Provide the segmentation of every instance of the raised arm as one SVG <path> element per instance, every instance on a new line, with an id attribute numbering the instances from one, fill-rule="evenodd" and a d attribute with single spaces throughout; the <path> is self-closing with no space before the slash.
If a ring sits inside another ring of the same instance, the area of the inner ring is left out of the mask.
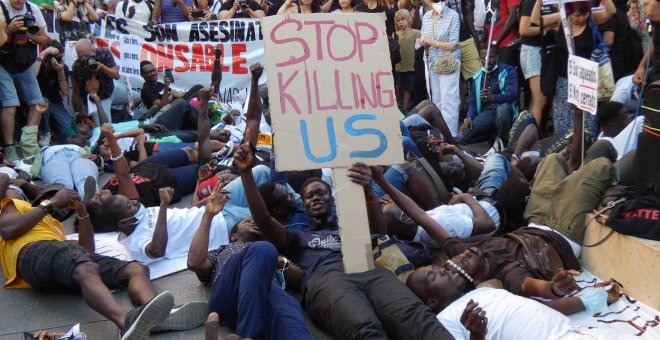
<path id="1" fill-rule="evenodd" d="M 208 250 L 211 224 L 212 220 L 222 209 L 227 200 L 227 196 L 220 193 L 220 186 L 216 185 L 212 194 L 206 202 L 206 208 L 203 215 L 202 220 L 194 237 L 191 243 L 189 250 L 187 263 L 188 269 L 194 272 L 201 281 L 208 281 L 212 272 L 212 264 L 208 257 Z"/>
<path id="2" fill-rule="evenodd" d="M 175 190 L 171 187 L 159 188 L 160 202 L 160 208 L 151 242 L 148 243 L 145 248 L 145 252 L 149 258 L 159 258 L 164 256 L 168 242 L 167 221 L 167 209 L 172 199 Z"/>
<path id="3" fill-rule="evenodd" d="M 246 132 L 248 128 L 251 132 L 251 137 L 249 141 L 251 145 L 256 145 L 261 121 L 262 109 L 262 105 L 261 98 L 258 87 L 259 86 L 258 82 L 263 72 L 263 66 L 258 63 L 253 63 L 250 67 L 250 71 L 252 76 L 251 80 L 251 84 L 246 116 Z"/>
<path id="4" fill-rule="evenodd" d="M 212 72 L 211 77 L 211 86 L 216 90 L 220 89 L 220 85 L 222 80 L 222 68 L 221 64 L 222 56 L 222 50 L 219 45 L 215 47 L 214 54 L 214 60 Z"/>
<path id="5" fill-rule="evenodd" d="M 252 217 L 261 230 L 263 231 L 269 241 L 274 244 L 280 253 L 286 253 L 287 237 L 287 233 L 285 228 L 278 222 L 272 218 L 262 197 L 261 196 L 251 170 L 252 166 L 253 156 L 252 150 L 248 144 L 243 144 L 234 152 L 234 165 L 238 167 L 241 173 L 241 180 L 243 184 L 245 194 Z M 245 140 L 249 139 L 251 131 L 246 129 Z"/>
<path id="6" fill-rule="evenodd" d="M 129 165 L 120 148 L 115 137 L 113 128 L 110 123 L 102 124 L 101 131 L 101 138 L 105 139 L 111 151 L 111 158 L 113 161 L 113 169 L 118 182 L 118 192 L 130 199 L 140 199 L 135 184 L 132 180 L 129 171 Z"/>
<path id="7" fill-rule="evenodd" d="M 561 22 L 561 17 L 559 12 L 546 15 L 541 15 L 542 1 L 544 0 L 536 0 L 536 1 L 531 14 L 531 22 L 535 24 L 540 26 L 541 20 L 541 16 L 543 20 L 543 24 L 544 28 L 557 27 Z"/>
<path id="8" fill-rule="evenodd" d="M 393 187 L 384 177 L 379 167 L 371 167 L 373 179 L 377 182 L 380 187 L 384 189 L 389 196 L 402 211 L 420 226 L 425 229 L 430 236 L 440 245 L 444 243 L 444 241 L 452 237 L 442 226 L 433 219 L 410 198 Z"/>
<path id="9" fill-rule="evenodd" d="M 606 0 L 601 3 L 605 6 L 605 10 L 594 11 L 591 16 L 596 24 L 599 25 L 603 24 L 611 18 L 616 12 L 616 8 L 612 0 Z"/>
<path id="10" fill-rule="evenodd" d="M 79 200 L 74 200 L 71 205 L 73 209 L 75 209 L 77 213 L 77 217 L 79 231 L 78 244 L 83 247 L 90 252 L 94 254 L 95 248 L 94 231 L 85 205 Z"/>
<path id="11" fill-rule="evenodd" d="M 387 234 L 386 221 L 377 197 L 374 192 L 371 184 L 372 178 L 372 172 L 370 167 L 363 163 L 358 162 L 351 165 L 348 169 L 348 176 L 351 181 L 362 186 L 363 188 L 366 201 L 366 205 L 370 231 L 373 234 L 378 234 L 383 235 Z"/>

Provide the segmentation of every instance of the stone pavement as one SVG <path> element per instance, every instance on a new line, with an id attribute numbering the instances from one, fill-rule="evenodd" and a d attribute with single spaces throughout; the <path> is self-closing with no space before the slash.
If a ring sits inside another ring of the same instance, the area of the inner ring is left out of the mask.
<path id="1" fill-rule="evenodd" d="M 86 333 L 89 340 L 119 339 L 119 330 L 113 323 L 87 306 L 79 293 L 69 294 L 50 294 L 38 293 L 30 289 L 1 289 L 0 291 L 0 340 L 23 340 L 23 332 L 32 332 L 40 330 L 47 330 L 57 332 L 64 332 L 74 325 L 80 322 L 82 331 Z M 182 304 L 193 301 L 208 301 L 208 289 L 202 285 L 191 271 L 186 270 L 153 281 L 157 291 L 169 290 L 175 296 L 175 304 Z M 192 330 L 179 332 L 167 332 L 151 335 L 147 339 L 204 339 L 204 326 Z M 120 303 L 128 309 L 133 308 L 126 291 L 122 290 L 113 293 Z M 316 339 L 331 339 L 312 325 L 308 320 L 312 333 Z M 172 207 L 186 207 L 192 201 L 189 194 Z M 63 223 L 68 233 L 73 233 L 72 223 L 73 217 Z M 112 174 L 102 174 L 99 179 L 100 184 L 106 183 Z M 227 327 L 221 329 L 223 336 L 231 333 Z M 0 270 L 0 282 L 4 283 L 6 279 Z M 293 294 L 299 299 L 301 294 Z"/>

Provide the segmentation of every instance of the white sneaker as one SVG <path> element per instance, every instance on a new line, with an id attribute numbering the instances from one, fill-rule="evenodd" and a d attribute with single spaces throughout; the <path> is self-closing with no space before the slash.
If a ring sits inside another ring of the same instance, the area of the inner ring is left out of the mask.
<path id="1" fill-rule="evenodd" d="M 38 140 L 38 145 L 41 147 L 49 146 L 51 137 L 51 133 L 45 133 L 41 135 Z"/>

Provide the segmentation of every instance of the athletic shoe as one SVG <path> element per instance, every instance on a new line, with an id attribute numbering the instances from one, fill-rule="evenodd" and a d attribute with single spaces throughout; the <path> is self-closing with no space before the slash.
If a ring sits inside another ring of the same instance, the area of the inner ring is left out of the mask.
<path id="1" fill-rule="evenodd" d="M 209 306 L 207 302 L 201 301 L 197 301 L 195 302 L 191 302 L 177 308 L 173 308 L 170 312 L 169 316 L 162 322 L 151 329 L 152 332 L 169 331 L 178 331 L 196 328 L 203 325 L 209 313 Z"/>
<path id="2" fill-rule="evenodd" d="M 214 313 L 209 314 L 207 319 L 205 323 L 205 329 L 206 331 L 205 336 L 205 340 L 218 340 L 219 318 L 218 314 L 216 312 L 212 312 Z"/>
<path id="3" fill-rule="evenodd" d="M 11 145 L 10 146 L 6 146 L 3 151 L 4 155 L 4 158 L 8 161 L 15 164 L 16 162 L 20 160 L 15 146 Z"/>
<path id="4" fill-rule="evenodd" d="M 96 179 L 92 176 L 88 176 L 85 181 L 84 184 L 84 193 L 83 202 L 87 202 L 91 200 L 94 196 L 97 190 L 97 183 Z"/>
<path id="5" fill-rule="evenodd" d="M 38 144 L 40 147 L 44 147 L 49 146 L 51 138 L 51 133 L 45 133 L 41 135 L 38 140 Z"/>
<path id="6" fill-rule="evenodd" d="M 505 150 L 505 147 L 501 139 L 499 137 L 497 138 L 496 138 L 493 145 L 493 149 L 497 152 L 501 152 Z"/>
<path id="7" fill-rule="evenodd" d="M 233 146 L 233 141 L 229 140 L 222 149 L 214 153 L 212 153 L 212 157 L 217 160 L 218 164 L 219 163 L 227 158 L 232 154 Z"/>
<path id="8" fill-rule="evenodd" d="M 146 335 L 152 328 L 160 323 L 167 318 L 174 304 L 174 300 L 173 296 L 170 292 L 166 291 L 156 296 L 147 304 L 137 309 L 135 309 L 126 314 L 126 318 L 125 325 L 121 333 L 121 340 L 133 340 L 144 339 Z"/>

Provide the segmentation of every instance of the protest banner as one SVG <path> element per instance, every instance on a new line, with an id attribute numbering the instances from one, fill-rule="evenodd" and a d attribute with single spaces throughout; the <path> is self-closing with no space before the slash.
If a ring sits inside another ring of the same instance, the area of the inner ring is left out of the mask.
<path id="1" fill-rule="evenodd" d="M 191 22 L 146 25 L 110 15 L 104 15 L 99 22 L 90 26 L 98 47 L 110 47 L 118 64 L 122 62 L 119 39 L 123 35 L 128 35 L 139 40 L 139 61 L 148 60 L 154 64 L 162 82 L 164 69 L 171 69 L 177 81 L 172 87 L 181 90 L 186 90 L 196 84 L 210 84 L 214 59 L 214 50 L 217 45 L 224 51 L 221 63 L 223 76 L 218 100 L 231 103 L 235 94 L 249 87 L 249 64 L 256 62 L 264 63 L 263 48 L 263 37 L 260 20 L 251 19 L 235 19 L 219 21 Z M 76 57 L 74 48 L 66 48 L 65 60 L 72 62 Z M 131 77 L 141 77 L 138 73 Z"/>
<path id="2" fill-rule="evenodd" d="M 598 63 L 590 60 L 573 55 L 569 56 L 567 73 L 568 77 L 568 102 L 583 110 L 595 115 L 597 109 L 598 99 Z"/>
<path id="3" fill-rule="evenodd" d="M 398 164 L 404 162 L 399 121 L 401 115 L 396 104 L 387 38 L 383 18 L 369 14 L 327 15 L 310 15 L 280 16 L 263 18 L 264 38 L 272 125 L 274 133 L 274 147 L 277 153 L 276 166 L 279 171 L 333 168 L 333 179 L 337 192 L 336 198 L 345 268 L 346 272 L 358 272 L 374 268 L 363 189 L 346 178 L 347 167 L 358 161 L 371 165 L 382 164 Z"/>
<path id="4" fill-rule="evenodd" d="M 119 38 L 120 63 L 118 63 L 120 67 L 119 70 L 120 75 L 139 77 L 140 75 L 140 61 L 141 45 L 139 39 L 134 36 L 122 34 Z"/>

